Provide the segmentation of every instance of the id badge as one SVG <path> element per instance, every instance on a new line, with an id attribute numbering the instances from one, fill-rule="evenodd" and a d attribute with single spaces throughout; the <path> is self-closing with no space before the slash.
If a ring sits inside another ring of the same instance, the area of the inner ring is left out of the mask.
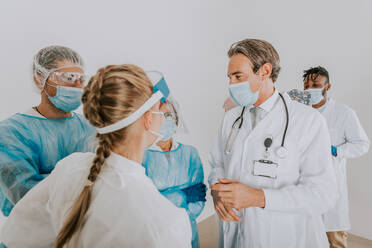
<path id="1" fill-rule="evenodd" d="M 254 160 L 253 173 L 254 176 L 260 176 L 275 179 L 277 178 L 277 172 L 278 164 L 269 160 L 265 160 L 261 159 L 262 160 Z"/>

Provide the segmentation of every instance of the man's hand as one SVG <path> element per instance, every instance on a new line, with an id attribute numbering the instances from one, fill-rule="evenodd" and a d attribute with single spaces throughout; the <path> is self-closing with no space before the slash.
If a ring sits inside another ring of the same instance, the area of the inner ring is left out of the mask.
<path id="1" fill-rule="evenodd" d="M 224 206 L 230 206 L 240 211 L 240 209 L 252 207 L 260 207 L 265 208 L 265 198 L 263 190 L 253 188 L 236 180 L 218 179 L 219 183 L 211 186 L 212 193 L 214 191 L 215 196 L 217 200 L 222 202 Z"/>
<path id="2" fill-rule="evenodd" d="M 217 191 L 212 190 L 211 193 L 212 195 L 215 208 L 216 211 L 219 217 L 224 221 L 229 222 L 233 222 L 233 221 L 237 222 L 241 221 L 241 219 L 234 211 L 231 206 L 226 206 L 222 203 L 221 199 L 217 196 Z M 214 185 L 210 186 L 213 187 Z"/>

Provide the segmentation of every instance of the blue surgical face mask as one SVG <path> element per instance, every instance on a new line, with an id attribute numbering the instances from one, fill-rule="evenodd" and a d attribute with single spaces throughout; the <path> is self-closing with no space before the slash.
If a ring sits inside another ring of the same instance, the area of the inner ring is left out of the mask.
<path id="1" fill-rule="evenodd" d="M 63 111 L 68 112 L 72 111 L 78 108 L 81 104 L 81 99 L 83 91 L 83 89 L 79 88 L 70 87 L 62 86 L 56 86 L 56 95 L 53 97 L 48 96 L 49 100 L 52 102 L 55 107 Z"/>
<path id="2" fill-rule="evenodd" d="M 235 84 L 229 86 L 229 92 L 232 99 L 237 105 L 244 107 L 249 107 L 256 103 L 258 99 L 259 95 L 259 90 L 255 91 L 257 92 L 252 92 L 250 87 L 250 83 L 248 81 L 244 82 Z"/>
<path id="3" fill-rule="evenodd" d="M 320 88 L 320 89 L 318 88 L 314 89 L 316 88 L 312 88 L 305 90 L 305 91 L 309 93 L 310 93 L 311 97 L 311 104 L 314 105 L 315 105 L 321 102 L 324 98 L 323 93 L 323 89 L 325 88 Z"/>
<path id="4" fill-rule="evenodd" d="M 177 127 L 176 120 L 163 120 L 162 125 L 160 131 L 161 136 L 160 140 L 165 141 L 169 139 L 176 133 Z"/>

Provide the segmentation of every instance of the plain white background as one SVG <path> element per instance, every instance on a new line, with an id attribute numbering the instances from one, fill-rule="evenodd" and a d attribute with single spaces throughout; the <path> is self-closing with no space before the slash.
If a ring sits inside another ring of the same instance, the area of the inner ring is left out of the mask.
<path id="1" fill-rule="evenodd" d="M 207 156 L 223 114 L 221 106 L 227 94 L 228 80 L 226 76 L 227 60 L 226 52 L 232 43 L 247 37 L 265 39 L 275 46 L 281 57 L 282 70 L 276 87 L 281 91 L 302 87 L 302 71 L 312 66 L 323 65 L 330 71 L 332 87 L 331 96 L 353 108 L 357 113 L 369 137 L 372 137 L 372 121 L 370 107 L 372 84 L 371 76 L 372 40 L 371 30 L 372 24 L 372 2 L 368 0 L 340 1 L 313 0 L 309 1 L 222 1 L 210 0 L 200 1 L 192 0 L 184 1 L 170 0 L 148 1 L 71 1 L 25 1 L 3 1 L 0 5 L 0 121 L 17 112 L 22 111 L 38 103 L 39 95 L 33 91 L 31 69 L 32 56 L 42 47 L 55 44 L 71 47 L 80 53 L 86 61 L 86 71 L 92 75 L 99 67 L 110 64 L 134 63 L 146 69 L 155 69 L 163 72 L 174 95 L 180 103 L 190 134 L 182 137 L 182 141 L 197 147 L 203 160 L 206 176 L 210 170 Z M 370 152 L 363 157 L 348 161 L 348 175 L 352 228 L 353 233 L 372 240 L 372 156 Z M 203 214 L 203 218 L 212 213 L 212 205 L 210 201 Z"/>

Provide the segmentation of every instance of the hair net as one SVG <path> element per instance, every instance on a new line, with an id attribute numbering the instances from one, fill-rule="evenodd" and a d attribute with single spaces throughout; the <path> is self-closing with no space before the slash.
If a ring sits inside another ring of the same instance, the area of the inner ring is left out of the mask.
<path id="1" fill-rule="evenodd" d="M 61 68 L 58 64 L 58 62 L 64 61 L 68 61 L 78 66 L 83 67 L 84 63 L 81 57 L 78 53 L 71 49 L 66 47 L 60 46 L 50 46 L 43 48 L 34 56 L 33 63 L 33 74 L 36 78 L 40 84 L 41 89 L 44 86 L 51 72 L 55 71 Z"/>
<path id="2" fill-rule="evenodd" d="M 168 103 L 169 104 L 176 115 L 176 119 L 178 128 L 177 132 L 179 133 L 183 133 L 188 134 L 189 132 L 182 115 L 179 104 L 176 100 L 171 94 L 167 99 L 166 103 Z"/>

